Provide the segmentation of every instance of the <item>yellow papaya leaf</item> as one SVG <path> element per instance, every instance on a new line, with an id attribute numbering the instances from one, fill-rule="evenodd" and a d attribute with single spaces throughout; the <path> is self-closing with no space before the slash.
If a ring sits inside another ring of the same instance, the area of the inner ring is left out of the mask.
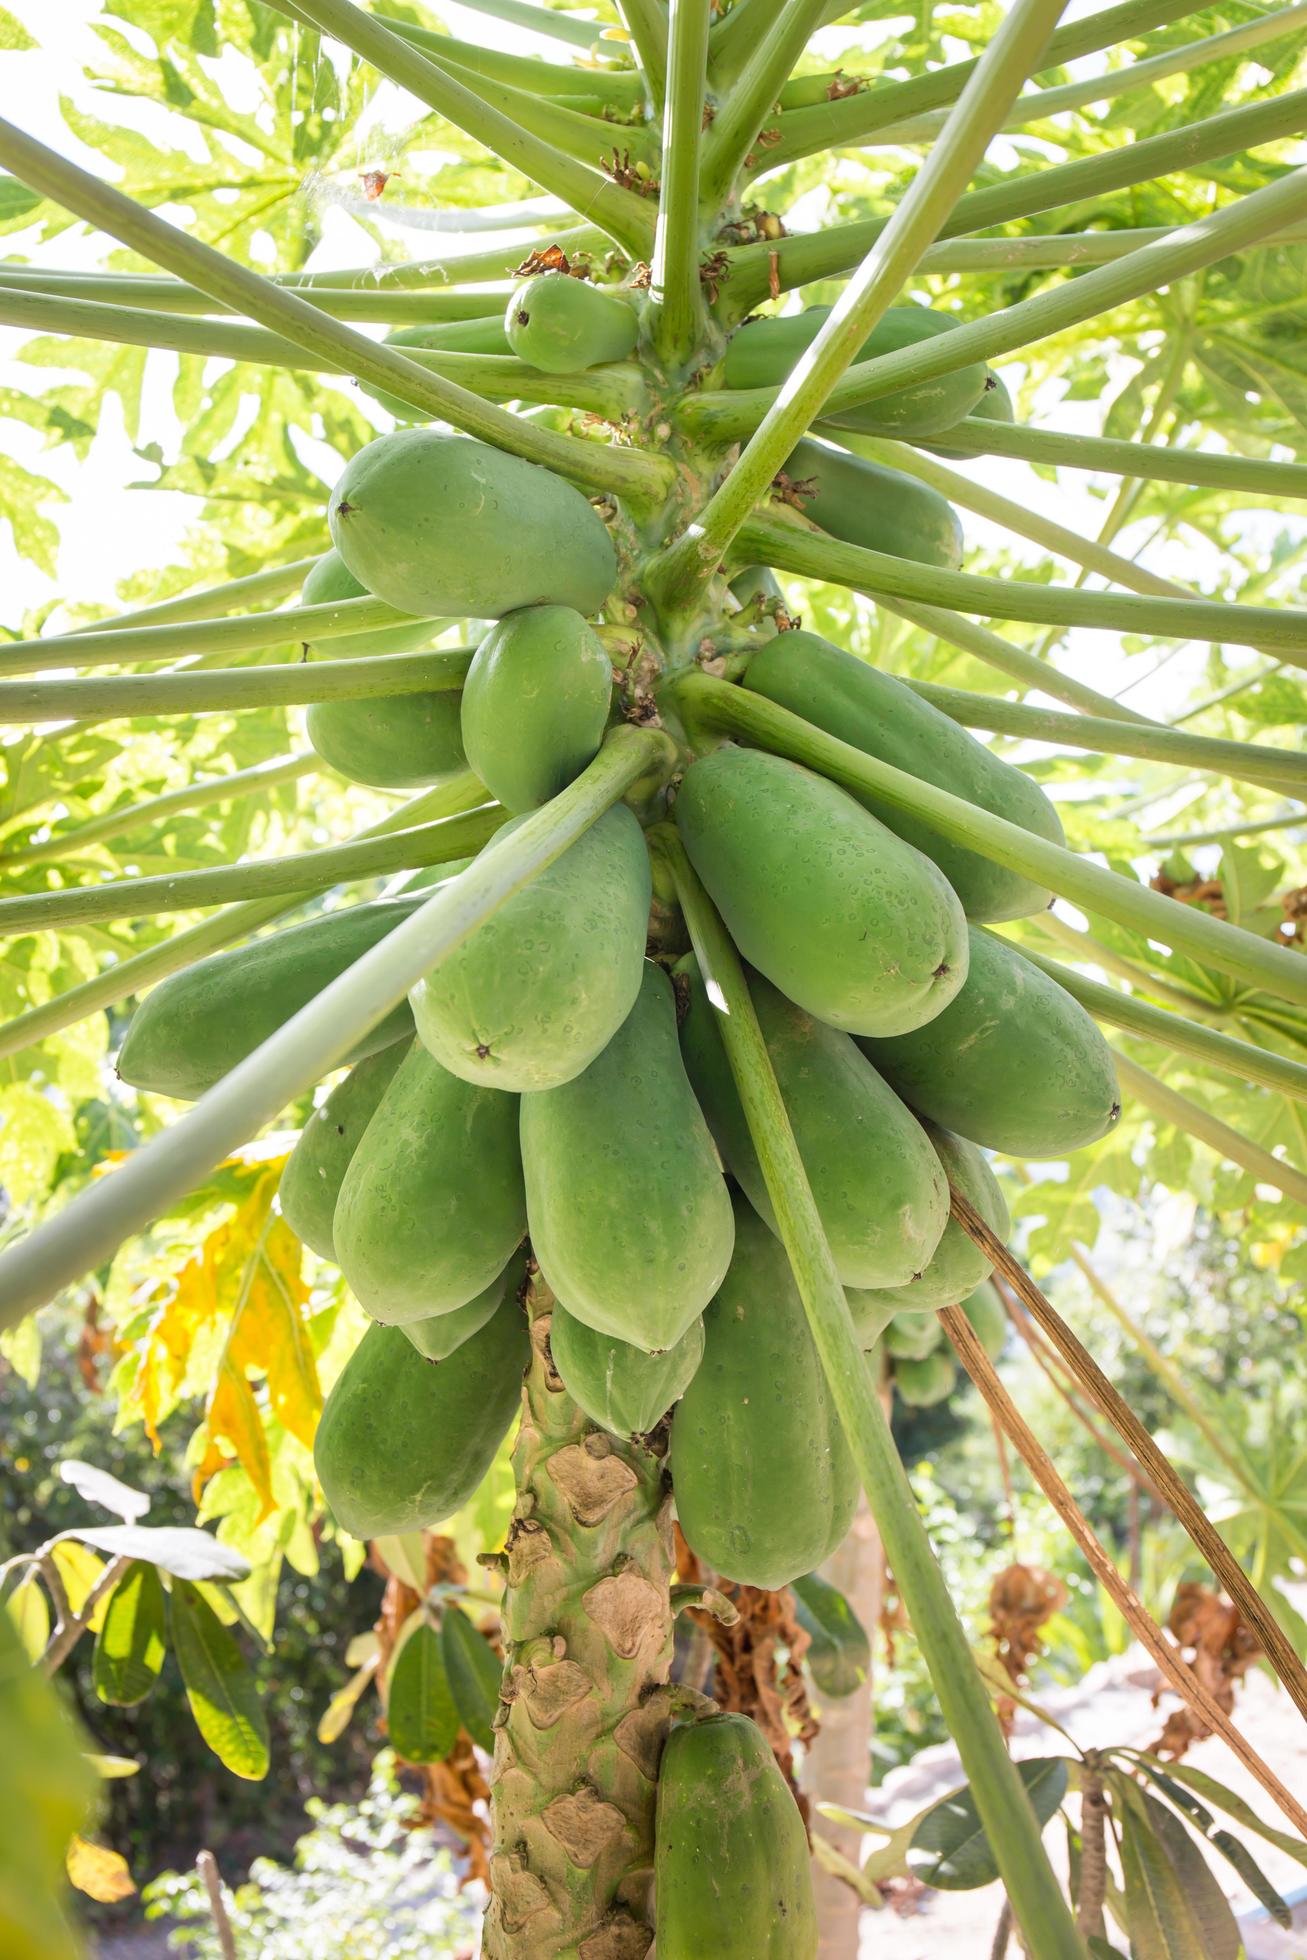
<path id="1" fill-rule="evenodd" d="M 235 1365 L 228 1352 L 221 1362 L 206 1405 L 205 1422 L 208 1444 L 195 1477 L 196 1497 L 210 1476 L 227 1465 L 232 1455 L 249 1477 L 260 1502 L 259 1523 L 275 1510 L 270 1453 L 263 1423 L 251 1384 L 243 1370 Z"/>
<path id="2" fill-rule="evenodd" d="M 229 1352 L 247 1367 L 261 1367 L 266 1375 L 271 1406 L 279 1422 L 307 1448 L 311 1448 L 322 1398 L 305 1310 L 309 1294 L 301 1276 L 302 1250 L 299 1240 L 279 1215 L 269 1217 L 257 1241 L 248 1248 L 238 1316 L 233 1326 Z"/>
<path id="3" fill-rule="evenodd" d="M 113 1850 L 75 1835 L 69 1845 L 66 1858 L 67 1871 L 71 1883 L 84 1894 L 102 1904 L 113 1904 L 133 1895 L 137 1890 L 125 1860 Z"/>

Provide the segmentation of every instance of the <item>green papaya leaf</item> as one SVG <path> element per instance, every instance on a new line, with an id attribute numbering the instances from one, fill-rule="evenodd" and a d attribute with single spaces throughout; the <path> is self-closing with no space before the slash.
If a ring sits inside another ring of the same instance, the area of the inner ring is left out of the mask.
<path id="1" fill-rule="evenodd" d="M 908 1850 L 908 1867 L 920 1881 L 939 1889 L 960 1890 L 976 1889 L 994 1882 L 1000 1873 L 982 1825 L 969 1786 L 965 1786 L 932 1805 L 918 1824 Z M 1031 1758 L 1016 1765 L 1041 1829 L 1054 1815 L 1066 1794 L 1068 1778 L 1065 1758 Z"/>
<path id="2" fill-rule="evenodd" d="M 417 1625 L 399 1650 L 391 1671 L 387 1708 L 387 1718 L 391 1741 L 398 1755 L 412 1764 L 441 1761 L 453 1747 L 458 1735 L 460 1723 L 439 1634 L 425 1619 Z"/>
<path id="3" fill-rule="evenodd" d="M 1293 1911 L 1262 1870 L 1245 1845 L 1228 1831 L 1218 1829 L 1211 1832 L 1210 1841 L 1237 1871 L 1248 1889 L 1275 1922 L 1286 1931 L 1292 1929 Z"/>
<path id="4" fill-rule="evenodd" d="M 1244 1801 L 1214 1778 L 1186 1764 L 1175 1763 L 1170 1766 L 1170 1775 L 1196 1791 L 1208 1801 L 1291 1856 L 1302 1865 L 1307 1866 L 1307 1844 L 1290 1834 L 1266 1823 Z"/>
<path id="5" fill-rule="evenodd" d="M 145 1699 L 157 1681 L 166 1652 L 166 1603 L 158 1571 L 152 1566 L 136 1561 L 112 1589 L 93 1653 L 93 1680 L 98 1699 L 112 1706 L 131 1707 Z"/>
<path id="6" fill-rule="evenodd" d="M 246 1780 L 259 1780 L 268 1772 L 269 1754 L 267 1721 L 255 1676 L 245 1661 L 235 1637 L 221 1622 L 201 1594 L 189 1582 L 177 1581 L 171 1592 L 171 1634 L 192 1714 L 206 1742 L 226 1768 Z"/>
<path id="7" fill-rule="evenodd" d="M 462 1610 L 451 1603 L 444 1608 L 441 1631 L 442 1652 L 455 1704 L 463 1725 L 476 1743 L 490 1754 L 494 1748 L 493 1719 L 498 1708 L 503 1665 L 488 1642 Z"/>
<path id="8" fill-rule="evenodd" d="M 819 1690 L 832 1698 L 844 1698 L 867 1686 L 871 1660 L 869 1639 L 847 1598 L 815 1572 L 793 1582 L 796 1617 L 811 1639 L 803 1660 Z"/>

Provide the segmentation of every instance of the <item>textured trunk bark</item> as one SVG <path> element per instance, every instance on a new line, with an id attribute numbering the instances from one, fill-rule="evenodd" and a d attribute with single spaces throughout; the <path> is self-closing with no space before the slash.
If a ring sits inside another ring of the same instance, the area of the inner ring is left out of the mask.
<path id="1" fill-rule="evenodd" d="M 657 1766 L 669 1719 L 673 1557 L 669 1488 L 660 1451 L 617 1439 L 593 1426 L 567 1395 L 548 1355 L 551 1296 L 537 1277 L 529 1301 L 533 1350 L 516 1453 L 517 1500 L 503 1560 L 508 1586 L 504 1607 L 506 1668 L 493 1771 L 492 1894 L 483 1942 L 486 1960 L 642 1960 L 652 1944 L 653 1832 Z"/>
<path id="2" fill-rule="evenodd" d="M 864 1807 L 869 1776 L 873 1718 L 872 1682 L 865 1691 L 842 1700 L 821 1700 L 819 1710 L 821 1729 L 805 1759 L 803 1781 L 811 1802 L 827 1801 L 858 1809 Z M 848 1538 L 822 1569 L 822 1575 L 844 1593 L 873 1640 L 881 1606 L 882 1554 L 879 1538 L 864 1496 Z M 845 1883 L 817 1868 L 814 1873 L 820 1932 L 819 1960 L 858 1960 L 861 1901 Z M 858 1861 L 859 1833 L 814 1818 L 814 1824 L 847 1859 Z"/>

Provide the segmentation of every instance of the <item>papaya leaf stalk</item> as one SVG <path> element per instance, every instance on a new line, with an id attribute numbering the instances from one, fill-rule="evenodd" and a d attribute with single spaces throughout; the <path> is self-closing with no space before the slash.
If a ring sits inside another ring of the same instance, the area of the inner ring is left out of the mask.
<path id="1" fill-rule="evenodd" d="M 1123 1088 L 1153 1114 L 1203 1142 L 1217 1154 L 1299 1204 L 1307 1204 L 1307 1173 L 1278 1157 L 1170 1087 L 1157 1076 L 1134 1062 L 1114 1043 L 1115 1068 Z"/>
<path id="2" fill-rule="evenodd" d="M 0 285 L 7 293 L 20 292 L 85 300 L 183 316 L 213 315 L 231 319 L 231 310 L 207 294 L 175 278 L 158 275 L 91 272 L 7 264 L 0 265 Z M 331 317 L 351 322 L 374 322 L 390 326 L 410 324 L 458 324 L 502 315 L 495 293 L 482 289 L 470 291 L 410 291 L 374 284 L 370 290 L 319 287 L 309 283 L 315 275 L 271 275 L 271 282 L 298 293 Z"/>
<path id="3" fill-rule="evenodd" d="M 683 366 L 702 342 L 704 310 L 700 263 L 704 240 L 699 207 L 699 174 L 704 108 L 704 77 L 711 0 L 670 0 L 669 75 L 664 114 L 662 181 L 652 271 L 652 287 L 655 303 L 651 338 L 661 359 L 674 369 Z"/>
<path id="4" fill-rule="evenodd" d="M 972 415 L 949 432 L 950 447 L 975 455 L 995 455 L 1046 465 L 1265 496 L 1307 498 L 1307 467 L 1297 464 L 1105 438 L 1016 425 L 998 424 Z"/>
<path id="5" fill-rule="evenodd" d="M 880 607 L 919 626 L 931 634 L 975 656 L 999 672 L 1090 715 L 1142 725 L 1156 725 L 1123 702 L 1057 670 L 1048 659 L 1017 646 L 961 614 L 935 606 L 879 594 L 877 601 Z"/>

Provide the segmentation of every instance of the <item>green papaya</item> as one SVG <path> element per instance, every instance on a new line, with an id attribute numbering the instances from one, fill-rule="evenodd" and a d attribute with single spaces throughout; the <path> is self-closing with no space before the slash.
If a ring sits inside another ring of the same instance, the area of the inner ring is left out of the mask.
<path id="1" fill-rule="evenodd" d="M 930 1261 L 906 1284 L 887 1287 L 868 1297 L 866 1308 L 855 1311 L 855 1324 L 870 1324 L 869 1313 L 884 1311 L 933 1314 L 943 1307 L 961 1303 L 983 1282 L 992 1268 L 989 1261 L 959 1223 L 950 1217 Z M 946 1183 L 958 1189 L 999 1239 L 1005 1241 L 1010 1227 L 1008 1208 L 1001 1189 L 982 1151 L 972 1143 L 928 1123 L 922 1124 L 938 1158 Z"/>
<path id="2" fill-rule="evenodd" d="M 922 1358 L 895 1361 L 892 1377 L 894 1388 L 903 1402 L 911 1407 L 924 1408 L 935 1406 L 948 1398 L 957 1382 L 957 1363 L 951 1350 L 940 1346 Z"/>
<path id="3" fill-rule="evenodd" d="M 525 1318 L 516 1299 L 509 1297 L 482 1328 L 442 1362 L 427 1361 L 399 1327 L 369 1327 L 326 1399 L 315 1438 L 314 1461 L 324 1496 L 339 1525 L 358 1539 L 399 1534 L 441 1524 L 470 1501 L 488 1470 L 520 1404 L 521 1381 L 531 1353 Z"/>
<path id="4" fill-rule="evenodd" d="M 952 571 L 961 567 L 964 535 L 955 510 L 937 490 L 903 473 L 853 455 L 826 442 L 805 437 L 784 464 L 784 474 L 800 496 L 803 514 L 833 538 L 878 552 Z"/>
<path id="5" fill-rule="evenodd" d="M 1001 378 L 988 368 L 986 387 L 979 400 L 967 413 L 969 419 L 1012 425 L 1015 421 L 1015 410 L 1011 395 Z M 951 447 L 937 441 L 922 445 L 939 456 L 952 460 L 965 460 L 975 453 L 971 449 Z"/>
<path id="6" fill-rule="evenodd" d="M 946 430 L 973 410 L 985 386 L 986 364 L 977 360 L 944 376 L 914 384 L 829 418 L 833 426 L 913 440 Z M 821 306 L 782 316 L 764 316 L 746 323 L 733 338 L 726 354 L 722 379 L 727 388 L 775 387 L 784 381 L 823 328 L 832 309 Z M 947 332 L 960 323 L 928 308 L 912 305 L 888 309 L 853 358 L 862 363 Z"/>
<path id="7" fill-rule="evenodd" d="M 697 1319 L 672 1347 L 660 1353 L 647 1353 L 610 1335 L 597 1332 L 556 1304 L 550 1326 L 550 1346 L 554 1364 L 570 1396 L 593 1421 L 618 1436 L 644 1435 L 653 1430 L 683 1392 L 703 1357 L 704 1337 L 702 1319 Z"/>
<path id="8" fill-rule="evenodd" d="M 957 898 L 936 865 L 897 837 L 838 786 L 784 758 L 724 745 L 687 769 L 675 806 L 675 821 L 690 858 L 744 957 L 795 1003 L 834 1027 L 856 1034 L 903 1032 L 928 1023 L 953 999 L 965 979 L 968 953 L 965 919 Z"/>
<path id="9" fill-rule="evenodd" d="M 730 1262 L 733 1234 L 731 1205 L 706 1123 L 694 1098 L 679 1052 L 673 987 L 661 969 L 646 961 L 637 1002 L 606 1048 L 571 1082 L 521 1099 L 521 1137 L 531 1243 L 547 1283 L 569 1312 L 590 1327 L 651 1353 L 672 1348 L 687 1333 L 715 1292 Z"/>
<path id="10" fill-rule="evenodd" d="M 795 1006 L 758 974 L 749 979 L 752 999 L 841 1281 L 849 1286 L 868 1287 L 906 1283 L 929 1262 L 948 1218 L 947 1186 L 937 1158 L 921 1126 L 866 1061 L 852 1038 Z M 721 1039 L 718 1019 L 691 955 L 676 968 L 689 980 L 689 1007 L 681 1028 L 682 1049 L 690 1079 L 726 1166 L 772 1232 L 779 1228 Z"/>
<path id="11" fill-rule="evenodd" d="M 720 1713 L 672 1727 L 659 1768 L 655 1839 L 655 1890 L 658 1960 L 816 1960 L 818 1929 L 807 1834 L 796 1801 L 762 1732 L 743 1714 Z"/>
<path id="12" fill-rule="evenodd" d="M 613 806 L 549 867 L 523 886 L 412 990 L 410 998 L 419 1036 L 436 1059 L 466 1081 L 512 1091 L 547 1091 L 578 1076 L 608 1044 L 634 1006 L 641 985 L 651 892 L 650 864 L 640 824 L 625 805 Z"/>
<path id="13" fill-rule="evenodd" d="M 830 1699 L 844 1699 L 868 1687 L 872 1665 L 869 1637 L 846 1597 L 816 1572 L 794 1580 L 795 1617 L 810 1639 L 802 1659 L 819 1691 Z"/>
<path id="14" fill-rule="evenodd" d="M 922 1360 L 941 1345 L 944 1339 L 944 1330 L 936 1314 L 902 1312 L 893 1316 L 885 1328 L 882 1336 L 886 1353 L 896 1360 Z"/>
<path id="15" fill-rule="evenodd" d="M 472 439 L 421 427 L 397 430 L 366 445 L 348 462 L 331 495 L 328 516 L 333 542 L 350 571 L 370 591 L 401 610 L 417 615 L 494 618 L 525 606 L 559 603 L 589 616 L 600 609 L 616 581 L 616 553 L 604 523 L 581 492 L 549 470 Z"/>
<path id="16" fill-rule="evenodd" d="M 613 676 L 611 660 L 601 641 L 580 614 L 565 605 L 528 607 L 499 621 L 479 644 L 465 680 L 461 709 L 462 742 L 473 770 L 495 798 L 511 812 L 527 811 L 548 801 L 583 771 L 600 749 L 611 703 Z"/>
<path id="17" fill-rule="evenodd" d="M 356 1064 L 309 1117 L 282 1173 L 278 1193 L 281 1212 L 296 1235 L 323 1259 L 335 1261 L 333 1218 L 341 1183 L 359 1141 L 410 1044 L 404 1040 Z"/>
<path id="18" fill-rule="evenodd" d="M 343 1179 L 332 1226 L 338 1263 L 359 1302 L 375 1320 L 398 1324 L 463 1307 L 495 1280 L 524 1236 L 526 1223 L 515 1098 L 452 1076 L 416 1042 L 399 1066 L 361 1140 Z"/>
<path id="19" fill-rule="evenodd" d="M 892 1300 L 887 1300 L 884 1293 L 876 1289 L 850 1289 L 845 1293 L 859 1346 L 867 1354 L 876 1347 L 895 1312 Z"/>
<path id="20" fill-rule="evenodd" d="M 635 348 L 639 321 L 631 301 L 566 273 L 549 271 L 530 278 L 510 295 L 504 320 L 504 331 L 511 349 L 521 359 L 548 373 L 570 374 L 628 357 Z"/>
<path id="21" fill-rule="evenodd" d="M 520 1250 L 490 1285 L 464 1306 L 447 1313 L 430 1315 L 422 1319 L 403 1323 L 403 1331 L 417 1351 L 430 1361 L 444 1361 L 485 1325 L 507 1298 L 522 1299 L 527 1274 L 526 1253 Z"/>
<path id="22" fill-rule="evenodd" d="M 926 1035 L 912 1032 L 865 1043 L 869 1058 L 914 1111 L 988 1149 L 1028 1158 L 1058 1157 L 1100 1139 L 1117 1123 L 1121 1108 L 1111 1051 L 1094 1021 L 1072 996 L 1005 942 L 972 927 L 970 966 L 966 983 Z"/>
<path id="23" fill-rule="evenodd" d="M 183 1100 L 196 1100 L 365 953 L 403 922 L 429 894 L 346 907 L 206 958 L 164 980 L 147 995 L 132 1017 L 116 1063 L 120 1078 L 133 1086 Z M 412 1034 L 412 1016 L 406 1001 L 398 1004 L 342 1059 L 356 1062 Z"/>
<path id="24" fill-rule="evenodd" d="M 1008 1330 L 1008 1317 L 1002 1301 L 991 1280 L 986 1280 L 960 1305 L 991 1362 L 996 1361 L 1006 1342 Z"/>
<path id="25" fill-rule="evenodd" d="M 349 633 L 306 642 L 308 659 L 352 659 L 408 653 L 427 647 L 445 622 L 421 618 L 404 624 Z M 310 569 L 301 588 L 301 602 L 306 605 L 325 604 L 372 596 L 348 568 L 334 547 L 321 555 Z M 353 709 L 358 703 L 339 704 Z"/>
<path id="26" fill-rule="evenodd" d="M 746 1203 L 737 1202 L 735 1249 L 727 1276 L 704 1316 L 705 1354 L 673 1415 L 670 1458 L 680 1527 L 692 1550 L 724 1578 L 776 1590 L 820 1564 L 844 1540 L 858 1502 L 858 1480 L 785 1251 Z"/>
<path id="27" fill-rule="evenodd" d="M 505 332 L 501 316 L 496 316 L 459 321 L 413 325 L 391 330 L 384 337 L 384 344 L 418 351 L 469 353 L 506 356 L 512 352 Z M 387 390 L 361 383 L 364 391 L 402 423 L 425 423 L 431 420 L 430 414 Z"/>
<path id="28" fill-rule="evenodd" d="M 791 630 L 761 645 L 750 661 L 743 685 L 841 740 L 897 768 L 1058 844 L 1066 842 L 1057 811 L 1039 786 L 898 680 L 812 633 Z M 1047 889 L 965 847 L 943 838 L 927 823 L 901 811 L 870 790 L 855 795 L 880 821 L 939 865 L 969 917 L 979 921 L 1012 919 L 1045 910 L 1053 897 Z"/>

